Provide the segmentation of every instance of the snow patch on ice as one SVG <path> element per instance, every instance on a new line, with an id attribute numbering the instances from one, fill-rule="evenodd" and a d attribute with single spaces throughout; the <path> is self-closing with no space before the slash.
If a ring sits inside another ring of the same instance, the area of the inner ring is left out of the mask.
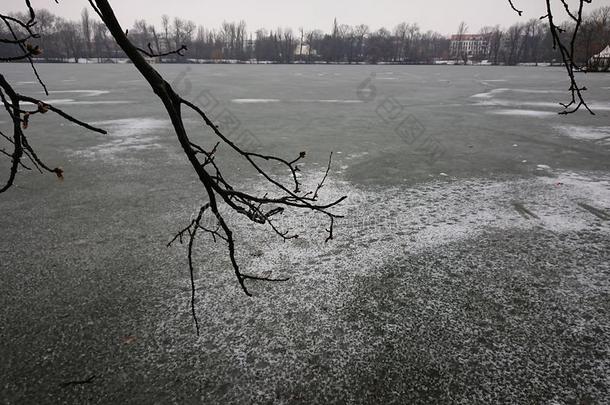
<path id="1" fill-rule="evenodd" d="M 169 120 L 160 119 L 149 117 L 144 117 L 140 118 L 132 118 L 94 122 L 93 125 L 104 128 L 108 131 L 108 135 L 118 137 L 128 137 L 136 135 L 142 135 L 154 133 L 160 130 L 170 128 L 171 124 Z"/>
<path id="2" fill-rule="evenodd" d="M 474 105 L 483 106 L 491 106 L 514 107 L 527 107 L 550 108 L 556 109 L 562 107 L 558 102 L 538 101 L 509 100 L 503 99 L 486 99 L 486 100 L 478 102 Z M 610 104 L 597 102 L 588 102 L 589 107 L 594 110 L 603 111 L 610 111 Z"/>
<path id="3" fill-rule="evenodd" d="M 470 97 L 475 98 L 491 98 L 495 97 L 495 95 L 503 93 L 512 92 L 516 93 L 533 94 L 548 94 L 563 93 L 562 91 L 554 90 L 543 90 L 529 89 L 507 88 L 496 88 L 498 89 L 493 89 L 487 92 L 476 94 Z"/>
<path id="4" fill-rule="evenodd" d="M 42 100 L 44 103 L 55 106 L 60 105 L 104 105 L 125 104 L 130 104 L 133 102 L 121 100 L 89 101 L 77 101 L 73 99 L 59 99 L 57 100 Z M 23 103 L 28 104 L 33 105 L 30 103 Z"/>
<path id="5" fill-rule="evenodd" d="M 600 141 L 605 144 L 610 144 L 610 126 L 599 127 L 587 126 L 576 126 L 563 125 L 559 126 L 554 127 L 561 135 L 576 139 L 590 140 L 595 141 Z"/>
<path id="6" fill-rule="evenodd" d="M 115 160 L 117 155 L 131 152 L 154 149 L 160 149 L 163 147 L 158 142 L 160 137 L 159 133 L 170 128 L 171 124 L 168 120 L 164 120 L 144 117 L 144 118 L 123 119 L 106 121 L 99 121 L 91 124 L 109 131 L 105 138 L 106 142 L 84 150 L 74 151 L 76 155 L 91 159 Z"/>
<path id="7" fill-rule="evenodd" d="M 76 101 L 72 99 L 49 99 L 47 100 L 42 100 L 43 102 L 48 104 L 51 105 L 63 105 L 73 103 Z M 25 105 L 34 105 L 33 103 L 27 102 L 22 103 Z"/>
<path id="8" fill-rule="evenodd" d="M 328 225 L 325 217 L 315 218 L 307 213 L 286 212 L 275 224 L 281 229 L 290 229 L 301 236 L 296 243 L 284 243 L 262 228 L 256 230 L 240 221 L 239 217 L 228 213 L 241 239 L 239 243 L 248 245 L 256 241 L 257 249 L 264 245 L 263 254 L 245 259 L 244 267 L 256 274 L 270 271 L 275 275 L 282 275 L 289 268 L 296 268 L 289 263 L 315 263 L 321 275 L 343 271 L 359 273 L 366 272 L 388 260 L 401 257 L 406 252 L 413 254 L 452 242 L 478 237 L 490 229 L 526 229 L 541 228 L 556 232 L 590 229 L 596 218 L 576 204 L 581 201 L 602 209 L 610 207 L 610 178 L 606 172 L 582 173 L 558 172 L 546 177 L 505 181 L 474 179 L 450 181 L 445 178 L 411 187 L 400 186 L 389 188 L 380 187 L 358 188 L 345 181 L 330 180 L 324 188 L 323 200 L 330 201 L 345 195 L 349 197 L 333 211 L 345 218 L 336 221 L 335 239 L 332 243 L 324 244 L 324 230 Z M 539 218 L 523 218 L 514 208 L 512 201 L 518 201 Z M 320 174 L 307 171 L 303 177 L 305 185 L 314 187 Z M 316 271 L 298 277 L 322 277 Z M 598 232 L 610 232 L 610 227 L 601 227 Z M 257 184 L 252 184 L 253 191 L 257 191 Z"/>
<path id="9" fill-rule="evenodd" d="M 321 103 L 344 104 L 361 103 L 364 101 L 358 100 L 353 100 L 331 99 L 298 99 L 296 100 L 285 100 L 285 102 L 291 103 Z M 251 104 L 264 103 L 262 104 L 271 103 L 279 103 L 283 101 L 279 99 L 234 99 L 230 101 L 237 104 Z"/>
<path id="10" fill-rule="evenodd" d="M 497 94 L 505 92 L 509 90 L 510 89 L 503 88 L 499 88 L 497 89 L 493 89 L 487 92 L 481 93 L 476 94 L 471 96 L 473 98 L 481 98 L 488 99 L 493 97 Z"/>
<path id="11" fill-rule="evenodd" d="M 560 107 L 559 103 L 539 101 L 524 101 L 516 100 L 494 99 L 487 100 L 476 103 L 476 105 L 481 106 L 490 106 L 513 107 L 527 107 L 550 108 L 554 108 L 556 109 Z"/>
<path id="12" fill-rule="evenodd" d="M 369 155 L 369 152 L 365 151 L 363 152 L 353 153 L 349 154 L 346 158 L 347 160 L 358 159 Z"/>
<path id="13" fill-rule="evenodd" d="M 301 99 L 299 100 L 295 100 L 296 102 L 305 103 L 319 103 L 340 104 L 359 104 L 364 102 L 361 100 L 338 99 L 325 99 L 317 100 Z"/>
<path id="14" fill-rule="evenodd" d="M 523 116 L 540 118 L 544 118 L 552 116 L 556 116 L 557 114 L 556 112 L 542 111 L 532 110 L 510 109 L 504 109 L 502 110 L 490 111 L 487 113 L 496 115 L 517 116 Z"/>
<path id="15" fill-rule="evenodd" d="M 205 258 L 197 263 L 197 287 L 207 292 L 198 294 L 197 309 L 201 314 L 200 319 L 217 319 L 222 316 L 223 321 L 206 324 L 207 336 L 220 336 L 215 345 L 242 358 L 251 350 L 251 342 L 243 338 L 249 331 L 234 321 L 234 312 L 227 312 L 227 303 L 240 299 L 235 308 L 247 309 L 247 319 L 264 320 L 279 301 L 289 309 L 285 323 L 272 320 L 264 325 L 270 331 L 281 330 L 281 339 L 271 335 L 264 343 L 278 348 L 278 356 L 283 356 L 287 341 L 290 345 L 296 333 L 316 337 L 324 330 L 352 333 L 349 328 L 337 327 L 337 315 L 354 296 L 350 293 L 359 277 L 365 275 L 387 275 L 387 270 L 412 271 L 398 266 L 407 257 L 428 251 L 444 257 L 448 243 L 470 240 L 469 245 L 490 232 L 502 233 L 507 230 L 542 233 L 585 230 L 607 235 L 610 229 L 576 204 L 575 197 L 589 199 L 590 205 L 597 207 L 610 206 L 610 195 L 606 194 L 603 201 L 593 195 L 583 194 L 581 188 L 601 177 L 608 179 L 608 173 L 564 173 L 555 178 L 538 178 L 503 181 L 475 178 L 466 180 L 429 182 L 412 187 L 358 187 L 331 176 L 321 195 L 325 202 L 346 194 L 349 198 L 336 210 L 347 217 L 336 221 L 335 239 L 324 244 L 328 223 L 323 219 L 318 221 L 310 214 L 298 215 L 286 212 L 284 223 L 301 236 L 297 239 L 285 243 L 266 228 L 244 224 L 243 216 L 227 213 L 225 218 L 230 221 L 238 247 L 238 260 L 244 272 L 271 277 L 290 277 L 291 281 L 279 287 L 250 283 L 249 287 L 260 297 L 254 304 L 240 295 L 239 286 L 233 275 L 224 244 L 199 243 L 195 247 L 195 252 Z M 176 296 L 169 299 L 170 313 L 182 314 L 176 317 L 164 317 L 155 328 L 158 332 L 157 338 L 164 338 L 189 321 L 190 289 L 186 273 L 177 283 Z M 187 225 L 199 207 L 194 206 L 181 212 L 171 211 L 167 215 L 173 224 L 179 216 Z M 512 201 L 517 201 L 540 218 L 525 219 L 515 210 Z M 314 188 L 324 171 L 304 172 Z M 316 326 L 309 329 L 296 329 L 297 322 Z M 323 343 L 306 342 L 317 353 Z M 260 192 L 262 182 L 248 185 L 255 192 Z M 436 301 L 430 303 L 430 311 L 436 311 Z M 574 183 L 556 184 L 571 178 Z M 238 337 L 228 343 L 226 336 Z M 606 292 L 602 286 L 593 291 Z M 254 322 L 253 328 L 260 328 L 260 323 Z M 297 297 L 293 302 L 286 298 Z M 204 225 L 214 226 L 213 222 Z"/>
<path id="16" fill-rule="evenodd" d="M 125 104 L 130 102 L 122 100 L 113 101 L 109 100 L 102 101 L 80 100 L 76 100 L 72 98 L 66 98 L 62 99 L 53 99 L 41 100 L 44 102 L 51 105 L 84 105 L 107 104 Z M 97 97 L 111 92 L 107 90 L 83 90 L 56 90 L 49 92 L 53 95 L 58 94 L 79 95 L 86 98 Z"/>
<path id="17" fill-rule="evenodd" d="M 82 94 L 83 97 L 96 97 L 101 95 L 108 94 L 111 92 L 107 90 L 53 90 L 55 91 L 51 91 L 51 94 L 73 93 L 78 94 Z"/>
<path id="18" fill-rule="evenodd" d="M 63 104 L 74 105 L 106 105 L 127 104 L 133 104 L 133 102 L 124 100 L 107 100 L 103 101 L 77 101 L 67 102 Z"/>
<path id="19" fill-rule="evenodd" d="M 610 176 L 606 173 L 583 173 L 568 171 L 557 172 L 554 177 L 550 178 L 546 177 L 538 179 L 543 183 L 551 185 L 555 185 L 560 184 L 568 187 L 575 198 L 588 200 L 596 204 L 600 204 L 605 206 L 605 208 L 610 208 Z"/>
<path id="20" fill-rule="evenodd" d="M 263 99 L 247 98 L 245 99 L 236 99 L 230 100 L 234 103 L 239 104 L 247 104 L 266 103 L 278 103 L 281 101 L 278 99 Z"/>

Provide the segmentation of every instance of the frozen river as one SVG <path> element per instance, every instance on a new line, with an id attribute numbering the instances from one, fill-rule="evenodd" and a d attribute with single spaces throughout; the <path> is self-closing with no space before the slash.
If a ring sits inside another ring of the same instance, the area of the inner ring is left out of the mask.
<path id="1" fill-rule="evenodd" d="M 184 249 L 164 247 L 173 234 L 186 225 L 204 196 L 156 98 L 130 65 L 41 65 L 40 69 L 51 91 L 48 102 L 109 131 L 109 135 L 92 134 L 49 115 L 33 118 L 27 134 L 43 159 L 65 170 L 65 180 L 21 172 L 15 188 L 0 197 L 0 296 L 4 308 L 0 317 L 0 397 L 11 403 L 55 401 L 81 402 L 364 403 L 608 402 L 610 362 L 610 77 L 605 74 L 581 76 L 594 117 L 584 112 L 560 117 L 558 103 L 568 101 L 566 73 L 560 68 L 424 66 L 282 66 L 166 65 L 158 67 L 182 95 L 204 107 L 227 134 L 249 150 L 265 150 L 287 158 L 308 151 L 302 177 L 313 185 L 323 174 L 330 150 L 334 152 L 333 168 L 323 198 L 349 195 L 339 211 L 347 217 L 337 225 L 336 240 L 324 245 L 325 230 L 306 215 L 285 218 L 304 238 L 285 243 L 263 230 L 234 220 L 240 263 L 251 273 L 291 278 L 284 284 L 252 284 L 253 300 L 243 296 L 232 274 L 224 246 L 200 243 L 197 249 L 198 306 L 203 336 L 196 338 L 189 312 L 190 291 Z M 240 161 L 221 151 L 220 158 L 234 183 L 259 191 L 262 184 Z M 3 65 L 2 71 L 21 93 L 43 97 L 25 65 Z M 185 118 L 197 141 L 211 146 L 216 142 L 192 115 Z M 59 383 L 93 377 L 93 383 L 61 389 Z M 7 174 L 8 159 L 0 167 Z"/>

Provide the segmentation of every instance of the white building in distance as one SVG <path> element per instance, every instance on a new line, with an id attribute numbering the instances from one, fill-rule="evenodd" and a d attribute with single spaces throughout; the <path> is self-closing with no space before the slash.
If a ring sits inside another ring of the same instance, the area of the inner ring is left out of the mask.
<path id="1" fill-rule="evenodd" d="M 490 48 L 490 36 L 481 34 L 464 34 L 460 35 L 451 35 L 450 53 L 451 57 L 456 58 L 486 58 L 489 53 Z"/>

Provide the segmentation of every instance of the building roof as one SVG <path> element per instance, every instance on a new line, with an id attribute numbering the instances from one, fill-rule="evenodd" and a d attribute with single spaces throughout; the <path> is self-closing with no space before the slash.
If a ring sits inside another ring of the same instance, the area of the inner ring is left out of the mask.
<path id="1" fill-rule="evenodd" d="M 607 47 L 598 54 L 594 55 L 593 58 L 610 58 L 610 45 L 608 45 Z"/>
<path id="2" fill-rule="evenodd" d="M 456 34 L 451 36 L 451 40 L 454 41 L 470 41 L 487 40 L 489 36 L 484 34 L 466 34 L 458 35 L 460 34 Z"/>

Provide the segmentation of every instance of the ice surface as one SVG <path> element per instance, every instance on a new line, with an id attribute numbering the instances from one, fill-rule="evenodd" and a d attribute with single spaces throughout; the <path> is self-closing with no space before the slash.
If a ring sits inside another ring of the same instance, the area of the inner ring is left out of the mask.
<path id="1" fill-rule="evenodd" d="M 391 66 L 396 81 L 373 80 L 374 91 L 357 91 L 365 79 L 387 73 L 388 66 L 298 66 L 156 65 L 184 97 L 198 102 L 216 123 L 229 111 L 240 124 L 230 134 L 236 142 L 289 159 L 308 152 L 300 179 L 314 188 L 326 169 L 329 152 L 336 151 L 322 201 L 347 194 L 348 198 L 339 208 L 334 240 L 326 243 L 326 218 L 288 211 L 276 225 L 298 232 L 301 238 L 286 243 L 265 229 L 223 209 L 235 232 L 240 266 L 250 274 L 291 277 L 289 283 L 271 284 L 248 281 L 255 298 L 243 297 L 231 268 L 224 243 L 201 238 L 195 245 L 196 305 L 202 326 L 202 337 L 195 337 L 189 308 L 191 293 L 184 246 L 164 247 L 173 234 L 188 224 L 206 196 L 174 136 L 162 107 L 131 65 L 44 65 L 40 72 L 59 90 L 67 112 L 110 131 L 108 135 L 94 134 L 51 115 L 36 116 L 26 135 L 43 160 L 66 169 L 65 182 L 23 170 L 16 187 L 0 199 L 2 233 L 0 287 L 5 304 L 2 359 L 8 374 L 20 380 L 1 379 L 8 402 L 62 402 L 58 395 L 113 402 L 134 398 L 173 402 L 168 393 L 179 392 L 184 402 L 221 403 L 375 403 L 414 402 L 469 403 L 578 401 L 585 392 L 602 404 L 609 390 L 610 359 L 601 355 L 609 345 L 607 299 L 610 286 L 608 259 L 609 224 L 584 206 L 606 213 L 610 208 L 610 161 L 603 135 L 607 130 L 608 110 L 559 117 L 551 104 L 567 101 L 568 82 L 563 68 L 525 68 L 437 66 Z M 224 148 L 220 148 L 218 158 L 234 186 L 259 194 L 269 190 Z M 581 76 L 593 102 L 608 104 L 607 75 Z M 210 149 L 218 140 L 199 122 L 186 121 L 193 140 Z M 58 390 L 58 383 L 92 373 L 102 377 L 82 390 Z M 2 70 L 12 81 L 32 80 L 22 65 L 8 64 Z M 251 99 L 281 101 L 257 104 L 231 102 Z M 120 340 L 124 335 L 138 335 L 129 347 Z M 86 97 L 91 89 L 103 89 L 109 93 Z M 273 175 L 286 180 L 284 171 L 273 167 Z M 433 157 L 430 144 L 445 152 Z M 187 71 L 190 87 L 179 81 Z M 495 83 L 506 90 L 490 90 Z"/>

